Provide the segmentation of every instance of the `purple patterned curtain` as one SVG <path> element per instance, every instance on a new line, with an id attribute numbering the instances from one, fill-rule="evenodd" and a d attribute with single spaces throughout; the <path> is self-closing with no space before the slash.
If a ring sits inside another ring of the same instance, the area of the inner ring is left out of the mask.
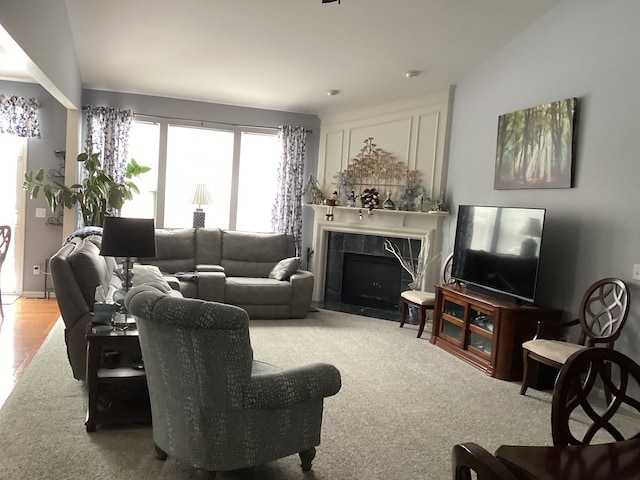
<path id="1" fill-rule="evenodd" d="M 0 94 L 0 133 L 15 135 L 22 137 L 40 138 L 39 114 L 37 109 L 38 105 L 36 98 L 29 98 Z"/>
<path id="2" fill-rule="evenodd" d="M 86 135 L 86 153 L 100 153 L 100 160 L 103 169 L 113 177 L 115 181 L 120 183 L 124 181 L 126 170 L 126 166 L 129 162 L 128 153 L 129 134 L 133 118 L 133 112 L 129 110 L 121 110 L 114 108 L 98 106 L 83 106 L 86 117 L 87 124 Z"/>
<path id="3" fill-rule="evenodd" d="M 307 132 L 304 127 L 282 126 L 279 133 L 279 140 L 282 150 L 278 173 L 278 189 L 272 212 L 272 231 L 293 234 L 298 254 L 300 254 L 302 245 L 302 198 L 306 143 Z"/>

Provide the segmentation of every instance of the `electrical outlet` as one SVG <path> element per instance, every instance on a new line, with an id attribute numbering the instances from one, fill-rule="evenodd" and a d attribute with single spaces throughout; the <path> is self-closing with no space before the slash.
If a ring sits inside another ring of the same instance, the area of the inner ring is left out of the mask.
<path id="1" fill-rule="evenodd" d="M 634 264 L 633 268 L 632 279 L 635 280 L 640 280 L 640 264 Z"/>
<path id="2" fill-rule="evenodd" d="M 45 218 L 46 216 L 46 209 L 44 208 L 36 208 L 35 211 L 35 217 L 38 218 Z"/>
<path id="3" fill-rule="evenodd" d="M 40 273 L 40 266 L 38 265 L 34 265 L 33 268 L 33 274 L 35 275 L 39 275 Z"/>

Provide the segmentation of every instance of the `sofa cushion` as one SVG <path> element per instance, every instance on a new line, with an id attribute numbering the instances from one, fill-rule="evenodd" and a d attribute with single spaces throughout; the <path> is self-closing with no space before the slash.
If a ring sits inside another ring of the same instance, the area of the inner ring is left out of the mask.
<path id="1" fill-rule="evenodd" d="M 69 256 L 68 260 L 84 299 L 87 305 L 92 306 L 95 301 L 95 294 L 96 288 L 100 285 L 109 285 L 112 273 L 108 267 L 104 257 L 100 256 L 99 248 L 95 243 L 82 238 L 78 238 L 73 240 L 77 245 Z"/>
<path id="2" fill-rule="evenodd" d="M 222 230 L 218 228 L 198 228 L 195 232 L 195 243 L 197 264 L 220 265 L 222 252 Z"/>
<path id="3" fill-rule="evenodd" d="M 237 305 L 286 304 L 291 302 L 292 289 L 290 283 L 267 278 L 233 277 L 227 277 L 226 282 L 225 299 L 225 303 Z"/>
<path id="4" fill-rule="evenodd" d="M 196 261 L 195 236 L 195 231 L 192 227 L 187 229 L 156 229 L 156 257 L 152 258 L 139 258 L 138 261 L 143 264 L 150 264 L 158 266 L 162 272 L 173 273 L 180 271 L 195 271 Z"/>
<path id="5" fill-rule="evenodd" d="M 277 263 L 273 268 L 269 274 L 268 278 L 275 279 L 275 280 L 284 281 L 288 280 L 291 275 L 298 270 L 301 264 L 300 257 L 291 257 L 282 260 Z"/>
<path id="6" fill-rule="evenodd" d="M 222 238 L 222 255 L 221 264 L 225 269 L 227 276 L 234 277 L 267 277 L 277 262 L 285 258 L 294 256 L 295 252 L 291 248 L 291 244 L 286 234 L 278 233 L 253 233 L 224 230 Z"/>

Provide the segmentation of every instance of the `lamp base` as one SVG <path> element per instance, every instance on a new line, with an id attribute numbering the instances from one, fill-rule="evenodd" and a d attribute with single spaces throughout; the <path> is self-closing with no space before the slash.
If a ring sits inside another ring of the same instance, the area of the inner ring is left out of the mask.
<path id="1" fill-rule="evenodd" d="M 193 212 L 193 228 L 204 228 L 205 226 L 205 213 L 202 209 L 198 209 Z"/>

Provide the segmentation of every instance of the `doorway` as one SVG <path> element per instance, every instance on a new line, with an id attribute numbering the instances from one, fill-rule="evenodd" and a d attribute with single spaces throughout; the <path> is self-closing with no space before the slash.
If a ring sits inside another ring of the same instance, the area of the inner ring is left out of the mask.
<path id="1" fill-rule="evenodd" d="M 0 224 L 10 226 L 12 230 L 12 236 L 7 256 L 2 267 L 0 283 L 3 295 L 3 302 L 13 295 L 21 294 L 22 264 L 22 216 L 24 195 L 21 187 L 28 140 L 14 135 L 0 134 L 0 158 L 2 175 L 0 175 Z"/>

